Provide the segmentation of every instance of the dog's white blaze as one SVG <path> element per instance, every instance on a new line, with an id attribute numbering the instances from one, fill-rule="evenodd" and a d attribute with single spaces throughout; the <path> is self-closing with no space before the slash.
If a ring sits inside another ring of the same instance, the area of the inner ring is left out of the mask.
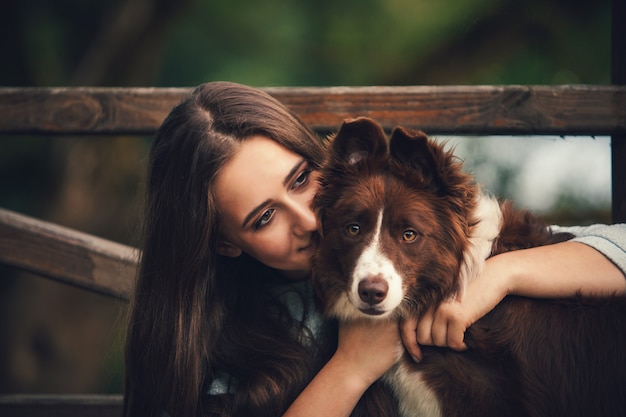
<path id="1" fill-rule="evenodd" d="M 406 417 L 441 417 L 442 415 L 440 403 L 435 392 L 426 384 L 422 377 L 422 372 L 411 370 L 406 364 L 401 361 L 384 375 L 383 378 L 393 391 L 395 396 L 399 401 L 399 411 L 401 416 Z"/>
<path id="2" fill-rule="evenodd" d="M 402 278 L 395 268 L 393 263 L 382 251 L 381 237 L 382 233 L 383 211 L 381 208 L 378 217 L 375 232 L 372 239 L 357 260 L 352 277 L 351 290 L 348 297 L 355 308 L 368 308 L 369 306 L 360 300 L 358 288 L 360 282 L 369 277 L 378 276 L 386 281 L 388 285 L 388 293 L 384 300 L 376 307 L 385 313 L 375 317 L 381 318 L 386 316 L 400 304 L 403 298 L 402 282 Z"/>

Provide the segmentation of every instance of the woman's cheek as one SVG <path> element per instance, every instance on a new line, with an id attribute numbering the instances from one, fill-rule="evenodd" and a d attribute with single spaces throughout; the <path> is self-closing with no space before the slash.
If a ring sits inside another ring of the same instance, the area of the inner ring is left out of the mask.
<path id="1" fill-rule="evenodd" d="M 287 236 L 282 229 L 276 228 L 272 234 L 266 234 L 261 238 L 257 239 L 253 242 L 254 250 L 253 257 L 270 266 L 275 267 L 277 263 L 284 262 L 290 253 L 290 248 L 287 242 Z"/>

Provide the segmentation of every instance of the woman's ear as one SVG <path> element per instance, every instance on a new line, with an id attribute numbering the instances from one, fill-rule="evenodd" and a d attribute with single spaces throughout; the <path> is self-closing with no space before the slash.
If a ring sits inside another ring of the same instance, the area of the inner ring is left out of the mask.
<path id="1" fill-rule="evenodd" d="M 237 257 L 241 255 L 242 251 L 242 250 L 236 247 L 230 243 L 225 241 L 223 241 L 218 244 L 217 251 L 217 253 L 223 256 L 232 257 Z"/>

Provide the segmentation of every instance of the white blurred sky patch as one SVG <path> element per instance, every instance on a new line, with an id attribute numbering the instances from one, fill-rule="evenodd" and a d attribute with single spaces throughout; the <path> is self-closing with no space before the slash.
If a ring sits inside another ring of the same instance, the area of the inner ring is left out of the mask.
<path id="1" fill-rule="evenodd" d="M 610 137 L 569 136 L 565 137 L 549 136 L 529 136 L 443 137 L 435 138 L 446 141 L 456 148 L 455 154 L 465 160 L 465 167 L 476 175 L 477 179 L 488 190 L 495 192 L 498 179 L 502 168 L 520 167 L 518 173 L 511 181 L 511 198 L 519 205 L 540 212 L 549 210 L 562 195 L 569 195 L 577 201 L 583 201 L 593 206 L 610 206 L 611 196 L 611 168 Z"/>

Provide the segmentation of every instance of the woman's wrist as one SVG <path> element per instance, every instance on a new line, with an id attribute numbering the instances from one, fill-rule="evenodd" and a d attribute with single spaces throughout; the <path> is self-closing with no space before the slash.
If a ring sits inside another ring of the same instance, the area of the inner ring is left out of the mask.
<path id="1" fill-rule="evenodd" d="M 502 294 L 502 298 L 508 295 L 526 295 L 527 290 L 526 288 L 527 282 L 528 266 L 526 263 L 526 259 L 522 251 L 516 251 L 514 252 L 507 252 L 496 256 L 487 260 L 487 272 L 497 283 L 495 287 L 498 292 Z"/>
<path id="2" fill-rule="evenodd" d="M 523 267 L 519 262 L 524 260 L 516 256 L 511 256 L 512 252 L 507 252 L 487 259 L 485 267 L 481 275 L 477 278 L 482 284 L 475 287 L 479 288 L 474 291 L 476 297 L 487 291 L 495 294 L 491 297 L 501 299 L 510 294 L 518 294 L 520 290 L 520 285 L 518 281 L 523 280 Z"/>

